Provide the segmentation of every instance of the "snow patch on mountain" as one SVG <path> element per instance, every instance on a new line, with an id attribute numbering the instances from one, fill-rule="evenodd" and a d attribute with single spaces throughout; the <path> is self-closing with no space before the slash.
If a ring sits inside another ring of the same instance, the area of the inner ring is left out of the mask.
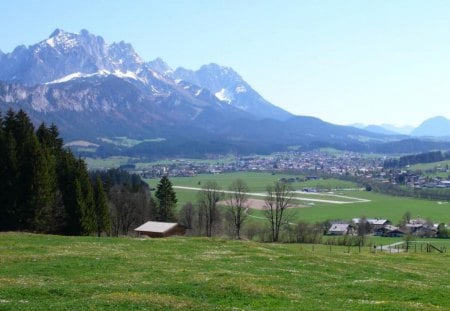
<path id="1" fill-rule="evenodd" d="M 221 101 L 228 102 L 226 103 L 231 104 L 233 97 L 232 93 L 230 93 L 227 89 L 223 88 L 220 91 L 215 93 L 214 95 Z"/>
<path id="2" fill-rule="evenodd" d="M 64 83 L 75 79 L 82 78 L 87 78 L 95 76 L 106 76 L 113 75 L 119 78 L 126 78 L 133 79 L 145 83 L 147 82 L 143 79 L 137 76 L 136 73 L 129 71 L 125 72 L 119 71 L 121 70 L 116 70 L 112 72 L 107 70 L 101 70 L 95 73 L 87 74 L 78 72 L 70 74 L 59 79 L 54 80 L 46 83 L 44 84 L 51 84 Z"/>
<path id="3" fill-rule="evenodd" d="M 66 50 L 70 49 L 78 45 L 78 41 L 76 35 L 57 29 L 50 37 L 50 38 L 45 41 L 47 44 L 54 48 L 58 46 L 61 47 Z"/>
<path id="4" fill-rule="evenodd" d="M 247 92 L 247 88 L 246 90 L 245 86 L 239 85 L 241 86 L 237 86 L 235 90 L 235 92 L 239 94 L 239 93 L 243 93 Z"/>

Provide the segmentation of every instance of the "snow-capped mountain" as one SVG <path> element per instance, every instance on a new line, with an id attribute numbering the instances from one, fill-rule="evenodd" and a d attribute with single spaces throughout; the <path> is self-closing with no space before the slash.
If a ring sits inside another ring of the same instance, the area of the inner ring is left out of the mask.
<path id="1" fill-rule="evenodd" d="M 165 76 L 172 77 L 173 70 L 165 61 L 158 57 L 154 60 L 146 63 L 147 67 L 153 70 Z"/>
<path id="2" fill-rule="evenodd" d="M 6 54 L 0 59 L 0 80 L 31 86 L 54 81 L 78 73 L 83 75 L 92 74 L 103 71 L 124 73 L 131 72 L 138 74 L 144 71 L 145 66 L 144 62 L 134 50 L 131 45 L 123 42 L 115 43 L 109 45 L 105 43 L 102 37 L 93 35 L 84 29 L 78 34 L 70 33 L 56 28 L 49 38 L 29 47 L 21 46 L 17 47 L 12 53 Z"/>
<path id="3" fill-rule="evenodd" d="M 139 139 L 161 137 L 166 138 L 166 143 L 155 144 L 151 143 L 139 151 L 142 156 L 159 148 L 172 155 L 180 155 L 184 146 L 197 155 L 213 152 L 267 152 L 284 148 L 291 145 L 301 146 L 314 145 L 353 146 L 366 149 L 366 141 L 379 140 L 381 136 L 352 128 L 333 125 L 314 118 L 296 117 L 264 100 L 241 76 L 232 69 L 214 64 L 206 65 L 195 71 L 179 68 L 174 71 L 160 58 L 146 64 L 130 44 L 123 42 L 108 44 L 103 39 L 84 30 L 76 34 L 57 29 L 47 39 L 28 47 L 20 46 L 10 53 L 0 53 L 0 111 L 24 109 L 36 124 L 43 121 L 56 123 L 65 139 L 96 139 L 100 137 L 123 136 Z"/>
<path id="4" fill-rule="evenodd" d="M 268 102 L 259 94 L 235 71 L 231 68 L 222 66 L 213 63 L 211 64 L 202 66 L 199 70 L 195 71 L 189 70 L 181 67 L 176 69 L 171 75 L 175 80 L 184 80 L 208 89 L 220 100 L 232 106 L 250 113 L 259 118 L 268 118 L 280 120 L 286 120 L 294 116 L 290 113 Z"/>

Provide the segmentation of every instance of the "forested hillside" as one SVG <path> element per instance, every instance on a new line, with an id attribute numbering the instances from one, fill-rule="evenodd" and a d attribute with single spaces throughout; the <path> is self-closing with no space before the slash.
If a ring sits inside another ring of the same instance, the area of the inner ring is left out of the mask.
<path id="1" fill-rule="evenodd" d="M 21 110 L 16 113 L 10 110 L 4 116 L 0 116 L 0 231 L 15 230 L 64 234 L 71 235 L 86 235 L 96 232 L 100 233 L 108 230 L 99 219 L 110 216 L 106 204 L 96 204 L 95 198 L 105 196 L 101 187 L 93 187 L 84 161 L 76 158 L 70 151 L 63 148 L 63 142 L 59 135 L 58 128 L 53 124 L 49 126 L 43 123 L 36 130 L 27 114 Z"/>

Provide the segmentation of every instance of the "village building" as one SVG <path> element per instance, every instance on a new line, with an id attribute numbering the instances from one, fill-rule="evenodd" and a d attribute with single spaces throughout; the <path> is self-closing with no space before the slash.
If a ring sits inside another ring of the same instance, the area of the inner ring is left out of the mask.
<path id="1" fill-rule="evenodd" d="M 405 232 L 401 230 L 399 229 L 401 228 L 391 225 L 387 225 L 385 226 L 374 230 L 374 234 L 375 236 L 392 237 L 400 237 L 404 236 Z"/>
<path id="2" fill-rule="evenodd" d="M 328 235 L 352 235 L 354 232 L 353 228 L 350 224 L 340 223 L 335 223 L 334 225 L 333 223 L 327 232 Z"/>
<path id="3" fill-rule="evenodd" d="M 138 233 L 139 236 L 147 236 L 155 238 L 172 236 L 175 235 L 185 235 L 186 230 L 183 226 L 177 223 L 158 222 L 154 221 L 149 221 L 133 230 Z"/>
<path id="4" fill-rule="evenodd" d="M 374 232 L 378 230 L 383 228 L 388 225 L 391 225 L 391 221 L 390 221 L 386 219 L 382 219 L 374 218 L 376 219 L 368 218 L 367 217 L 366 221 L 370 226 L 371 230 Z M 353 218 L 352 221 L 355 225 L 359 225 L 361 221 L 361 218 Z"/>

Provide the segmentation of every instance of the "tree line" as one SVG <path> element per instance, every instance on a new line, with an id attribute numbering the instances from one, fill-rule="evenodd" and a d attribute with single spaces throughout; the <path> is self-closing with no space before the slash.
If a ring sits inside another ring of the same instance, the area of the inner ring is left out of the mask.
<path id="1" fill-rule="evenodd" d="M 440 151 L 433 151 L 424 153 L 409 155 L 402 156 L 398 159 L 389 159 L 385 160 L 384 164 L 384 168 L 399 168 L 421 163 L 431 163 L 436 162 L 443 161 L 450 158 L 450 153 L 443 153 Z"/>
<path id="2" fill-rule="evenodd" d="M 9 109 L 5 116 L 0 116 L 0 231 L 15 230 L 74 235 L 87 235 L 95 232 L 99 234 L 107 229 L 108 223 L 103 220 L 108 218 L 108 209 L 104 202 L 105 196 L 100 183 L 91 182 L 85 163 L 63 147 L 63 141 L 59 136 L 58 128 L 53 124 L 49 126 L 42 123 L 36 130 L 27 114 L 22 109 L 16 113 Z"/>

